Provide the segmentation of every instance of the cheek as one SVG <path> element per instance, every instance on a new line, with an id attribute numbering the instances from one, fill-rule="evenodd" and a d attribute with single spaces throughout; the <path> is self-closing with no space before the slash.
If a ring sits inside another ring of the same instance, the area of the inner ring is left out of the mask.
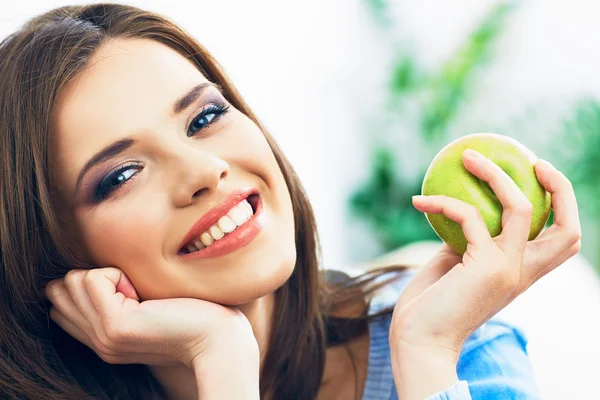
<path id="1" fill-rule="evenodd" d="M 244 116 L 237 121 L 234 128 L 230 131 L 236 136 L 229 142 L 234 142 L 238 145 L 229 147 L 229 159 L 239 164 L 245 171 L 256 175 L 262 178 L 270 189 L 276 191 L 276 195 L 280 201 L 289 196 L 284 178 L 272 150 L 269 145 L 266 138 L 258 126 L 251 120 Z"/>
<path id="2" fill-rule="evenodd" d="M 101 207 L 101 211 L 94 215 L 87 216 L 83 231 L 84 235 L 84 243 L 93 264 L 101 266 L 115 266 L 120 268 L 129 275 L 134 273 L 136 265 L 144 265 L 144 270 L 152 269 L 152 259 L 155 263 L 160 259 L 168 220 L 165 207 L 155 197 L 153 201 L 143 200 L 129 202 L 123 205 L 123 201 L 114 203 L 114 208 L 109 205 Z"/>

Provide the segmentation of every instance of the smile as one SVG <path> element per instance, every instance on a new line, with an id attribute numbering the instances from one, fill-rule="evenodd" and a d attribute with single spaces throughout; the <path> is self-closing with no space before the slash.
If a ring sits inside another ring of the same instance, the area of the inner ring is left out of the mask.
<path id="1" fill-rule="evenodd" d="M 208 212 L 192 227 L 179 251 L 178 255 L 186 259 L 217 257 L 231 252 L 243 246 L 256 237 L 262 228 L 262 202 L 257 192 L 253 190 L 238 190 L 230 195 L 220 204 Z"/>

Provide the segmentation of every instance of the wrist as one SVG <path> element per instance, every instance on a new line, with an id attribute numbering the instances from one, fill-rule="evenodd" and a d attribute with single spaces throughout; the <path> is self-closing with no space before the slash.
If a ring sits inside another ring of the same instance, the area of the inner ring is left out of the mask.
<path id="1" fill-rule="evenodd" d="M 219 341 L 211 343 L 192 359 L 192 363 L 197 385 L 199 400 L 228 399 L 259 400 L 259 394 L 260 354 L 256 340 L 252 335 L 233 336 L 223 337 Z"/>
<path id="2" fill-rule="evenodd" d="M 193 362 L 193 369 L 197 386 L 199 400 L 228 399 L 258 400 L 260 398 L 259 393 L 259 362 L 258 357 L 249 357 L 245 355 L 235 354 L 228 354 L 224 352 L 213 357 L 209 357 L 205 354 L 195 358 Z"/>
<path id="3" fill-rule="evenodd" d="M 391 359 L 393 376 L 399 398 L 406 400 L 422 400 L 438 392 L 446 390 L 459 381 L 456 370 L 458 354 L 450 349 L 413 345 L 397 345 L 391 347 Z"/>

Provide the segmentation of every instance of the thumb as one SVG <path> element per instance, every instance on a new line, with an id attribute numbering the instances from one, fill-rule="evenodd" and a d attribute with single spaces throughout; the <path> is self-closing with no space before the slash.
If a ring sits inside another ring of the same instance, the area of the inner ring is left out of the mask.
<path id="1" fill-rule="evenodd" d="M 461 261 L 462 257 L 452 249 L 444 242 L 438 251 L 424 266 L 419 269 L 417 273 L 404 290 L 400 298 L 402 304 L 407 304 L 415 298 L 419 296 L 428 288 L 436 282 Z"/>
<path id="2" fill-rule="evenodd" d="M 85 281 L 90 297 L 96 308 L 101 315 L 114 315 L 121 307 L 125 298 L 138 299 L 138 295 L 130 281 L 122 271 L 115 267 L 105 267 L 90 270 L 87 275 L 88 279 Z"/>
<path id="3" fill-rule="evenodd" d="M 133 285 L 125 273 L 122 272 L 116 286 L 116 291 L 122 293 L 125 297 L 133 299 L 139 301 L 139 297 Z"/>

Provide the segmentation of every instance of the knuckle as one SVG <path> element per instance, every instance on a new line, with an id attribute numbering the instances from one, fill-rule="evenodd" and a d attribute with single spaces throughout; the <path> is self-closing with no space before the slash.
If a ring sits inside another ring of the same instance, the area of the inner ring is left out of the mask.
<path id="1" fill-rule="evenodd" d="M 581 231 L 579 230 L 574 230 L 569 236 L 569 242 L 573 244 L 575 244 L 581 241 Z"/>
<path id="2" fill-rule="evenodd" d="M 558 174 L 557 182 L 558 184 L 558 189 L 562 191 L 573 192 L 574 192 L 574 188 L 573 184 L 567 176 L 562 172 L 557 170 Z"/>
<path id="3" fill-rule="evenodd" d="M 103 351 L 96 351 L 96 354 L 105 362 L 109 364 L 118 364 L 121 362 L 120 361 L 116 354 L 101 352 Z"/>
<path id="4" fill-rule="evenodd" d="M 446 195 L 437 195 L 437 202 L 441 205 L 447 207 L 457 201 L 457 199 L 453 197 Z"/>
<path id="5" fill-rule="evenodd" d="M 97 280 L 97 275 L 99 275 L 99 270 L 97 269 L 86 270 L 84 277 L 83 275 L 83 280 L 85 285 L 88 286 L 92 283 Z"/>
<path id="6" fill-rule="evenodd" d="M 511 206 L 511 211 L 513 215 L 519 217 L 527 219 L 531 218 L 533 214 L 533 206 L 529 199 L 523 195 L 523 196 Z"/>
<path id="7" fill-rule="evenodd" d="M 56 298 L 61 295 L 60 294 L 61 290 L 60 286 L 60 280 L 55 280 L 48 283 L 45 288 L 45 293 L 48 299 L 51 300 Z"/>
<path id="8" fill-rule="evenodd" d="M 114 357 L 117 353 L 112 349 L 110 345 L 108 345 L 101 340 L 97 337 L 94 341 L 93 339 L 93 344 L 95 348 L 96 353 L 99 355 L 110 356 Z"/>
<path id="9" fill-rule="evenodd" d="M 483 219 L 481 214 L 479 210 L 476 206 L 472 205 L 469 204 L 466 208 L 466 214 L 470 217 L 468 218 L 477 219 Z"/>
<path id="10" fill-rule="evenodd" d="M 103 324 L 104 335 L 98 339 L 104 339 L 103 344 L 108 347 L 111 347 L 111 345 L 117 345 L 121 343 L 123 339 L 123 331 L 119 328 L 119 324 L 117 324 L 111 321 L 108 321 Z"/>
<path id="11" fill-rule="evenodd" d="M 571 248 L 570 257 L 571 257 L 579 253 L 581 249 L 581 240 L 578 240 Z"/>
<path id="12" fill-rule="evenodd" d="M 566 188 L 571 189 L 573 189 L 573 184 L 563 172 L 559 171 L 559 175 L 564 184 Z"/>
<path id="13" fill-rule="evenodd" d="M 533 213 L 533 206 L 529 199 L 525 198 L 523 202 L 519 207 L 518 209 L 520 214 L 526 217 L 531 217 Z"/>
<path id="14" fill-rule="evenodd" d="M 70 287 L 76 284 L 81 278 L 84 271 L 80 270 L 73 269 L 71 270 L 70 270 L 66 273 L 64 278 L 64 282 L 67 287 Z"/>
<path id="15" fill-rule="evenodd" d="M 49 315 L 52 320 L 57 323 L 58 323 L 59 316 L 58 318 L 59 311 L 55 308 L 57 307 L 51 307 L 49 311 Z"/>

